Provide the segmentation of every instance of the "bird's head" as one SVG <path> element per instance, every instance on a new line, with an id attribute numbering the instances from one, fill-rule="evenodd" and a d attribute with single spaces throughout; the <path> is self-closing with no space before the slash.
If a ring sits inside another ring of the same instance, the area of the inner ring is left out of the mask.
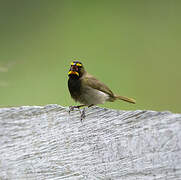
<path id="1" fill-rule="evenodd" d="M 70 77 L 79 78 L 83 76 L 81 75 L 83 75 L 85 71 L 83 65 L 80 61 L 73 61 L 71 64 L 70 69 L 68 73 L 68 76 Z"/>

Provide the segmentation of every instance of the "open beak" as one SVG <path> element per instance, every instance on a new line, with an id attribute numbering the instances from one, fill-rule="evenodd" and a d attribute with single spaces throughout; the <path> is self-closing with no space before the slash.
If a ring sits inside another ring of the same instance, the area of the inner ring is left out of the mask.
<path id="1" fill-rule="evenodd" d="M 71 65 L 70 71 L 69 71 L 68 75 L 73 74 L 77 75 L 78 76 L 79 76 L 78 69 L 79 68 L 75 65 Z"/>

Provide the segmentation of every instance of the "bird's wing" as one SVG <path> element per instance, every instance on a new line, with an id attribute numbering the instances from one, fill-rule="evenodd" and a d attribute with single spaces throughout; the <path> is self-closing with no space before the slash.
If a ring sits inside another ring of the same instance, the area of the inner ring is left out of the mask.
<path id="1" fill-rule="evenodd" d="M 114 95 L 112 91 L 103 83 L 101 82 L 91 75 L 87 73 L 85 74 L 87 75 L 82 78 L 82 83 L 85 85 L 87 85 L 93 88 L 103 92 L 109 95 L 111 96 L 109 97 L 114 97 Z"/>

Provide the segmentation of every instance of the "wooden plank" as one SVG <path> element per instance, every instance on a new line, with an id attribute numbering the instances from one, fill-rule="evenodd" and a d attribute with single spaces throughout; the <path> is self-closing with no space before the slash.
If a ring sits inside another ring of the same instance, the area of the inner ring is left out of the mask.
<path id="1" fill-rule="evenodd" d="M 93 107 L 86 110 L 86 117 L 81 124 L 80 117 L 80 113 L 77 109 L 69 114 L 67 108 L 56 105 L 49 105 L 44 107 L 36 106 L 27 106 L 11 108 L 0 108 L 0 179 L 13 179 L 11 180 L 20 179 L 36 179 L 40 180 L 49 179 L 65 179 L 69 180 L 84 179 L 97 180 L 95 179 L 110 180 L 181 180 L 181 114 L 174 114 L 170 112 L 142 111 L 143 110 L 131 111 L 122 111 Z"/>

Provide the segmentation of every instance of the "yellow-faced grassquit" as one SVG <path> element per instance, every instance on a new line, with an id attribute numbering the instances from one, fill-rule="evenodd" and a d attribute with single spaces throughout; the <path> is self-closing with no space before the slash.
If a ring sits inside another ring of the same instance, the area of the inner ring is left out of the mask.
<path id="1" fill-rule="evenodd" d="M 106 101 L 112 102 L 118 99 L 118 100 L 122 100 L 131 103 L 135 104 L 136 102 L 135 100 L 127 97 L 116 95 L 103 83 L 98 80 L 93 76 L 86 72 L 82 63 L 78 61 L 72 61 L 70 69 L 68 73 L 69 78 L 68 81 L 68 86 L 71 97 L 76 101 L 80 102 L 82 104 L 78 106 L 70 106 L 70 110 L 72 110 L 75 108 L 79 108 L 84 106 L 88 106 L 88 107 L 99 104 L 103 104 Z M 83 111 L 81 115 L 81 119 L 85 117 L 85 112 Z"/>

